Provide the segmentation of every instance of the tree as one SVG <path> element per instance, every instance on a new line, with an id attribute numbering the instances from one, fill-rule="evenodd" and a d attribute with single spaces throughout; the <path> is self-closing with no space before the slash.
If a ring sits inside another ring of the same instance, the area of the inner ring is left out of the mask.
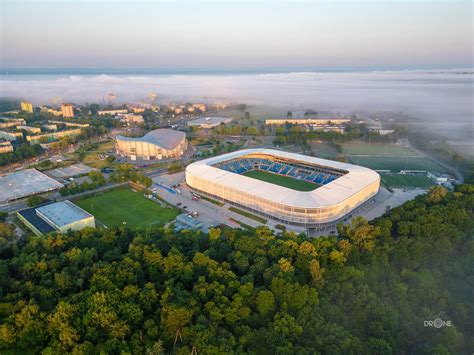
<path id="1" fill-rule="evenodd" d="M 272 292 L 270 291 L 265 291 L 263 290 L 258 292 L 257 297 L 256 303 L 257 305 L 257 309 L 261 315 L 265 316 L 266 315 L 274 308 L 275 304 L 275 300 Z"/>
<path id="2" fill-rule="evenodd" d="M 30 196 L 27 200 L 27 205 L 30 207 L 35 207 L 42 204 L 46 202 L 46 199 L 39 195 L 33 195 L 35 196 Z"/>
<path id="3" fill-rule="evenodd" d="M 320 264 L 318 260 L 314 259 L 310 262 L 309 266 L 309 270 L 313 284 L 316 285 L 321 285 L 323 281 L 323 275 L 325 271 L 325 269 L 320 267 Z"/>
<path id="4" fill-rule="evenodd" d="M 94 170 L 93 170 L 89 172 L 88 175 L 91 181 L 99 186 L 102 186 L 106 184 L 106 181 L 102 173 L 98 171 Z"/>
<path id="5" fill-rule="evenodd" d="M 209 231 L 209 236 L 211 240 L 216 241 L 220 239 L 221 231 L 219 228 L 210 228 Z"/>
<path id="6" fill-rule="evenodd" d="M 246 129 L 246 133 L 247 135 L 256 136 L 260 133 L 259 132 L 257 128 L 258 127 L 252 126 L 251 126 Z"/>
<path id="7" fill-rule="evenodd" d="M 5 221 L 8 216 L 8 213 L 6 212 L 0 212 L 0 221 L 3 222 Z"/>
<path id="8" fill-rule="evenodd" d="M 286 273 L 294 271 L 294 268 L 289 260 L 285 258 L 280 258 L 278 262 L 280 269 L 282 272 Z"/>
<path id="9" fill-rule="evenodd" d="M 11 240 L 13 239 L 15 235 L 15 231 L 13 227 L 10 223 L 0 222 L 0 238 L 4 238 L 7 240 Z"/>
<path id="10" fill-rule="evenodd" d="M 363 217 L 359 216 L 353 219 L 350 227 L 346 226 L 344 230 L 341 234 L 349 239 L 349 241 L 358 247 L 363 250 L 370 251 L 374 249 L 376 239 L 379 233 L 379 229 L 377 227 L 370 225 Z"/>
<path id="11" fill-rule="evenodd" d="M 135 230 L 110 228 L 54 233 L 41 237 L 26 234 L 20 240 L 0 238 L 0 353 L 25 353 L 32 349 L 39 353 L 135 353 L 139 354 L 186 353 L 218 354 L 225 353 L 277 353 L 292 354 L 335 353 L 380 354 L 397 352 L 446 353 L 468 353 L 471 348 L 471 320 L 474 316 L 469 297 L 472 287 L 469 282 L 474 254 L 472 236 L 474 232 L 473 185 L 458 185 L 453 193 L 448 191 L 439 204 L 431 203 L 429 194 L 421 195 L 371 222 L 355 218 L 351 225 L 339 226 L 339 235 L 314 238 L 289 232 L 274 234 L 268 227 L 246 230 L 220 226 L 207 233 L 188 230 L 182 231 L 156 226 Z M 446 315 L 437 316 L 453 325 L 437 329 L 419 326 L 440 312 L 440 308 L 446 309 Z"/>
<path id="12" fill-rule="evenodd" d="M 429 192 L 427 198 L 427 200 L 433 203 L 438 203 L 447 195 L 447 191 L 444 187 L 438 186 L 434 186 L 436 187 L 432 187 Z"/>
<path id="13" fill-rule="evenodd" d="M 182 333 L 185 326 L 189 324 L 191 320 L 193 312 L 190 310 L 183 307 L 179 307 L 171 305 L 166 305 L 168 306 L 163 307 L 161 314 L 161 323 L 164 331 L 170 339 L 175 339 L 177 332 Z"/>

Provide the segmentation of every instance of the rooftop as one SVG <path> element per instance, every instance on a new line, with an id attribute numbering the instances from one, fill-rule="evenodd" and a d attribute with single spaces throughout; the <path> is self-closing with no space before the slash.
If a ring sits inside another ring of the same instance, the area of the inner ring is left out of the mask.
<path id="1" fill-rule="evenodd" d="M 203 117 L 198 119 L 192 120 L 188 122 L 188 125 L 191 125 L 218 124 L 225 122 L 224 123 L 229 121 L 233 119 L 232 118 L 226 117 L 217 117 L 214 116 L 210 117 Z"/>
<path id="2" fill-rule="evenodd" d="M 45 217 L 50 221 L 58 228 L 65 226 L 70 224 L 93 216 L 71 202 L 67 200 L 58 202 L 39 207 L 36 210 L 37 213 Z"/>
<path id="3" fill-rule="evenodd" d="M 185 137 L 185 133 L 183 132 L 170 129 L 158 129 L 149 132 L 142 137 L 138 138 L 128 137 L 118 135 L 117 138 L 118 140 L 127 141 L 138 141 L 145 142 L 156 145 L 166 149 L 174 149 Z"/>
<path id="4" fill-rule="evenodd" d="M 40 232 L 43 234 L 47 234 L 56 230 L 36 214 L 36 208 L 31 208 L 20 211 L 17 212 Z"/>
<path id="5" fill-rule="evenodd" d="M 0 177 L 0 201 L 8 201 L 17 199 L 61 188 L 64 185 L 35 169 L 28 169 L 5 175 Z"/>

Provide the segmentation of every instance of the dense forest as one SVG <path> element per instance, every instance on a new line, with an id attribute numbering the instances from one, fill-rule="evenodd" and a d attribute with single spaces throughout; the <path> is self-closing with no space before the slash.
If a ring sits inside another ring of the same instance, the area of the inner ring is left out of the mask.
<path id="1" fill-rule="evenodd" d="M 454 193 L 439 188 L 393 209 L 384 216 L 370 223 L 358 218 L 349 226 L 339 228 L 338 236 L 314 238 L 288 233 L 276 236 L 264 227 L 253 231 L 224 228 L 211 229 L 210 234 L 157 228 L 133 232 L 127 229 L 87 230 L 70 234 L 28 238 L 20 243 L 1 243 L 0 278 L 0 353 L 7 354 L 33 352 L 47 354 L 71 352 L 75 354 L 109 353 L 158 354 L 166 353 L 195 354 L 249 353 L 254 354 L 447 354 L 472 353 L 474 338 L 472 333 L 474 269 L 474 185 L 460 185 Z M 442 327 L 429 326 L 427 322 L 437 318 L 445 322 Z"/>

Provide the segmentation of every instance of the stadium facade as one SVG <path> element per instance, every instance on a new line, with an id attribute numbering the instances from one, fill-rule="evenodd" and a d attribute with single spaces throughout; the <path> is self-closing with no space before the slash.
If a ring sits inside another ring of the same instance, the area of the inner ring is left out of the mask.
<path id="1" fill-rule="evenodd" d="M 186 183 L 194 191 L 244 208 L 285 224 L 304 227 L 311 230 L 331 229 L 339 222 L 372 201 L 380 188 L 380 177 L 375 171 L 360 166 L 270 149 L 246 149 L 192 163 L 186 167 Z M 301 191 L 242 175 L 254 170 L 275 174 L 314 184 L 314 189 L 309 191 Z"/>
<path id="2" fill-rule="evenodd" d="M 141 138 L 127 137 L 118 135 L 116 138 L 115 148 L 118 155 L 128 157 L 133 160 L 140 159 L 148 160 L 153 159 L 163 159 L 182 156 L 187 148 L 187 142 L 185 133 L 183 132 L 170 129 L 158 129 L 149 132 Z"/>

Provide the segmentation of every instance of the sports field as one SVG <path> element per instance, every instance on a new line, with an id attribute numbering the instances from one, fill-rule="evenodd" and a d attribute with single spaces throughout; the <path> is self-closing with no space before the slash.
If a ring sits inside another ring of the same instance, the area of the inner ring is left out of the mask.
<path id="1" fill-rule="evenodd" d="M 351 142 L 342 144 L 345 155 L 368 155 L 387 156 L 385 155 L 394 156 L 415 156 L 419 155 L 414 151 L 409 148 L 399 145 L 391 143 L 384 143 L 376 142 L 372 143 L 361 141 L 355 141 Z"/>
<path id="2" fill-rule="evenodd" d="M 393 188 L 416 188 L 427 189 L 435 184 L 435 183 L 426 176 L 422 175 L 413 175 L 391 174 L 381 174 L 382 182 L 387 186 Z"/>
<path id="3" fill-rule="evenodd" d="M 389 170 L 392 172 L 397 173 L 401 170 L 421 170 L 445 173 L 446 169 L 436 164 L 427 158 L 423 157 L 392 157 L 370 156 L 348 156 L 350 162 L 357 165 L 361 165 L 376 170 Z"/>
<path id="4" fill-rule="evenodd" d="M 267 182 L 299 191 L 310 191 L 314 190 L 318 187 L 316 184 L 286 176 L 276 174 L 264 171 L 256 170 L 252 170 L 247 172 L 242 174 L 242 175 L 253 178 L 259 180 Z"/>
<path id="5" fill-rule="evenodd" d="M 120 189 L 74 202 L 79 206 L 92 214 L 101 222 L 109 227 L 115 227 L 123 225 L 125 221 L 127 227 L 134 228 L 145 227 L 154 224 L 163 224 L 174 219 L 179 213 L 177 209 L 173 208 L 164 208 L 158 203 L 148 199 L 138 192 L 134 192 L 128 189 Z"/>

